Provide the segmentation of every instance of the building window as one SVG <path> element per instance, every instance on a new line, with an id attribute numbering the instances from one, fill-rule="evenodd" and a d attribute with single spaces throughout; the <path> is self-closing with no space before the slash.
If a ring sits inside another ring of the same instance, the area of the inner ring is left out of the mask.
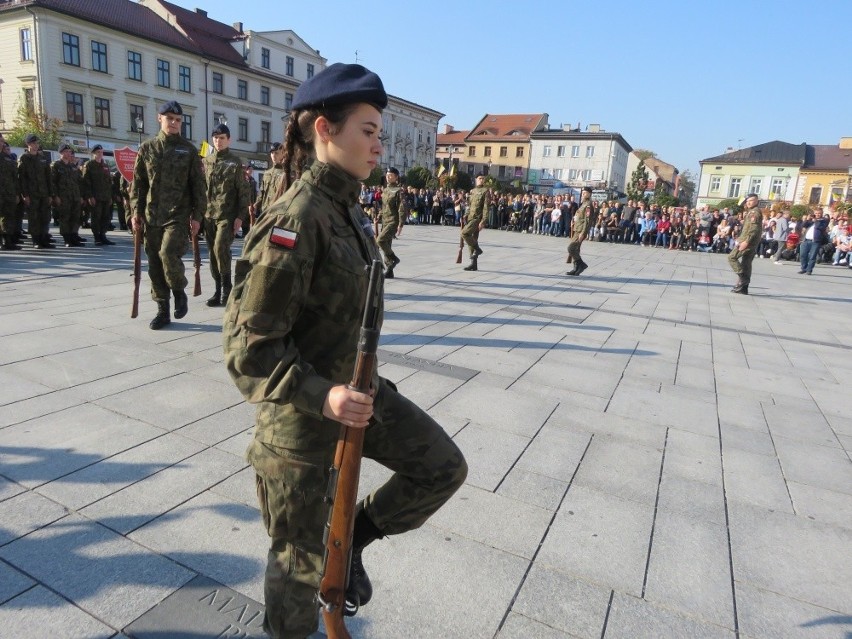
<path id="1" fill-rule="evenodd" d="M 248 118 L 239 118 L 238 125 L 238 139 L 241 141 L 248 141 Z"/>
<path id="2" fill-rule="evenodd" d="M 594 157 L 594 153 L 595 147 L 593 146 L 587 146 L 586 149 L 586 155 L 585 153 L 586 158 L 590 158 Z"/>
<path id="3" fill-rule="evenodd" d="M 286 92 L 285 95 L 285 109 L 286 111 L 290 111 L 292 106 L 293 98 L 294 97 L 292 93 Z"/>
<path id="4" fill-rule="evenodd" d="M 557 157 L 565 157 L 566 153 L 566 147 L 567 146 L 561 145 L 557 147 Z"/>
<path id="5" fill-rule="evenodd" d="M 143 125 L 141 131 L 144 132 L 144 107 L 140 105 L 136 105 L 130 104 L 130 124 L 131 132 L 139 133 L 140 131 L 139 127 L 137 127 L 136 120 L 138 119 L 142 121 Z"/>
<path id="6" fill-rule="evenodd" d="M 100 98 L 94 98 L 94 110 L 95 126 L 105 128 L 110 128 L 110 104 L 108 99 Z"/>
<path id="7" fill-rule="evenodd" d="M 315 72 L 314 65 L 312 64 L 307 64 L 307 77 L 308 79 L 313 77 Z"/>
<path id="8" fill-rule="evenodd" d="M 584 181 L 589 181 L 591 178 L 591 171 L 590 169 L 586 169 L 582 171 L 581 175 L 581 179 Z"/>
<path id="9" fill-rule="evenodd" d="M 285 74 L 292 77 L 294 74 L 294 58 L 290 56 L 286 56 L 286 67 Z"/>
<path id="10" fill-rule="evenodd" d="M 163 87 L 170 88 L 170 62 L 158 58 L 157 63 L 157 85 Z"/>
<path id="11" fill-rule="evenodd" d="M 191 68 L 187 66 L 179 65 L 179 90 L 183 92 L 191 92 Z"/>
<path id="12" fill-rule="evenodd" d="M 107 44 L 93 41 L 91 42 L 92 56 L 92 69 L 99 72 L 108 73 L 107 48 Z"/>
<path id="13" fill-rule="evenodd" d="M 268 121 L 261 121 L 261 143 L 269 144 L 271 140 L 271 123 Z"/>
<path id="14" fill-rule="evenodd" d="M 579 145 L 574 145 L 573 147 L 572 145 L 571 156 L 572 158 L 576 158 L 579 157 L 579 152 L 580 148 Z"/>
<path id="15" fill-rule="evenodd" d="M 212 72 L 212 89 L 213 93 L 223 94 L 223 74 L 216 72 Z"/>
<path id="16" fill-rule="evenodd" d="M 83 97 L 81 94 L 70 92 L 66 92 L 66 99 L 67 121 L 70 123 L 83 124 L 84 120 L 83 107 Z"/>
<path id="17" fill-rule="evenodd" d="M 217 123 L 221 121 L 221 119 L 225 117 L 223 113 L 218 112 L 214 112 L 213 115 L 213 121 Z"/>
<path id="18" fill-rule="evenodd" d="M 266 69 L 270 69 L 270 50 L 267 48 L 261 48 L 261 66 Z"/>
<path id="19" fill-rule="evenodd" d="M 499 152 L 500 157 L 508 157 L 508 147 L 504 146 L 501 146 Z"/>
<path id="20" fill-rule="evenodd" d="M 29 28 L 22 28 L 20 32 L 21 60 L 24 61 L 32 61 L 31 38 L 31 32 Z"/>
<path id="21" fill-rule="evenodd" d="M 578 176 L 578 169 L 570 169 L 569 172 L 569 180 L 576 180 Z"/>
<path id="22" fill-rule="evenodd" d="M 79 40 L 78 36 L 62 32 L 63 52 L 63 63 L 71 65 L 80 66 Z"/>
<path id="23" fill-rule="evenodd" d="M 270 105 L 270 91 L 269 87 L 265 86 L 260 86 L 260 94 L 261 104 L 266 105 Z"/>
<path id="24" fill-rule="evenodd" d="M 142 57 L 140 53 L 132 51 L 128 51 L 127 59 L 128 67 L 128 79 L 139 81 L 142 81 Z"/>
<path id="25" fill-rule="evenodd" d="M 762 183 L 762 177 L 752 177 L 749 192 L 750 193 L 760 194 Z"/>
<path id="26" fill-rule="evenodd" d="M 193 136 L 192 133 L 192 116 L 184 114 L 182 119 L 181 134 L 185 139 L 191 140 Z"/>
<path id="27" fill-rule="evenodd" d="M 34 95 L 34 89 L 30 88 L 24 88 L 24 95 L 25 111 L 29 114 L 33 114 L 35 110 Z"/>
<path id="28" fill-rule="evenodd" d="M 484 149 L 484 153 L 483 153 L 485 157 L 490 157 L 491 155 L 491 147 L 489 146 L 485 146 Z"/>
<path id="29" fill-rule="evenodd" d="M 711 176 L 710 181 L 710 192 L 718 192 L 721 187 L 721 176 Z"/>
<path id="30" fill-rule="evenodd" d="M 773 178 L 770 189 L 770 197 L 774 196 L 773 199 L 782 196 L 783 186 L 783 178 Z"/>
<path id="31" fill-rule="evenodd" d="M 498 168 L 498 179 L 501 178 L 505 178 L 506 175 L 505 166 L 501 165 Z"/>
<path id="32" fill-rule="evenodd" d="M 475 157 L 476 155 L 476 147 L 472 146 L 471 145 L 468 149 L 468 153 L 469 157 Z"/>
<path id="33" fill-rule="evenodd" d="M 237 97 L 241 100 L 248 100 L 248 85 L 246 80 L 238 80 L 238 93 Z"/>
<path id="34" fill-rule="evenodd" d="M 821 204 L 822 190 L 821 184 L 811 188 L 809 201 L 809 205 L 813 206 Z"/>
<path id="35" fill-rule="evenodd" d="M 559 168 L 553 170 L 553 175 L 554 179 L 561 180 L 562 176 L 562 170 L 563 169 Z"/>
<path id="36" fill-rule="evenodd" d="M 740 190 L 741 184 L 741 178 L 731 178 L 728 195 L 729 198 L 739 197 Z"/>
<path id="37" fill-rule="evenodd" d="M 516 158 L 523 158 L 524 156 L 524 148 L 522 147 L 517 147 L 516 150 Z"/>
<path id="38" fill-rule="evenodd" d="M 550 157 L 551 155 L 551 146 L 547 145 L 546 144 L 543 148 L 543 157 Z M 559 147 L 562 148 L 564 147 Z"/>

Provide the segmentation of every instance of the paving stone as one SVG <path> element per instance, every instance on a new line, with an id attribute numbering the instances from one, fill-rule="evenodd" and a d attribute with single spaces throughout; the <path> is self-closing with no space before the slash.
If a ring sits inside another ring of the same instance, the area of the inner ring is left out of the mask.
<path id="1" fill-rule="evenodd" d="M 2 604 L 13 598 L 36 585 L 33 580 L 16 570 L 11 566 L 0 561 L 0 619 L 4 617 Z M 1 622 L 0 627 L 4 627 Z"/>
<path id="2" fill-rule="evenodd" d="M 733 631 L 683 616 L 636 598 L 616 592 L 612 603 L 606 631 L 606 639 L 657 639 L 661 637 L 680 637 L 692 639 L 733 639 L 735 635 Z"/>
<path id="3" fill-rule="evenodd" d="M 497 634 L 495 639 L 569 639 L 576 636 L 560 631 L 518 614 L 510 613 L 504 625 Z"/>
<path id="4" fill-rule="evenodd" d="M 258 510 L 258 518 L 259 514 L 258 498 L 256 490 L 255 471 L 251 466 L 247 465 L 247 467 L 231 476 L 223 481 L 211 487 L 210 492 L 235 502 L 246 505 Z"/>
<path id="5" fill-rule="evenodd" d="M 0 606 L 0 626 L 3 636 L 35 639 L 109 639 L 115 636 L 115 630 L 77 607 L 41 586 L 37 586 Z"/>
<path id="6" fill-rule="evenodd" d="M 490 491 L 494 491 L 520 457 L 530 442 L 528 438 L 498 431 L 475 423 L 470 423 L 454 437 L 454 441 L 459 447 L 464 455 L 469 467 L 466 483 Z"/>
<path id="7" fill-rule="evenodd" d="M 564 481 L 530 471 L 523 470 L 516 465 L 505 478 L 496 491 L 497 495 L 553 511 L 557 509 L 565 493 L 568 483 Z"/>
<path id="8" fill-rule="evenodd" d="M 569 636 L 598 639 L 601 635 L 609 604 L 610 594 L 609 589 L 583 581 L 536 563 L 531 569 L 524 582 L 512 608 L 512 612 L 541 623 L 545 626 L 565 633 Z"/>
<path id="9" fill-rule="evenodd" d="M 718 423 L 715 402 L 702 402 L 701 399 L 712 399 L 709 395 L 702 394 L 695 389 L 678 388 L 672 385 L 664 385 L 657 393 L 647 388 L 643 390 L 631 385 L 621 384 L 614 394 L 607 411 L 625 416 L 639 416 L 644 420 L 675 427 L 697 433 L 710 435 L 718 433 Z"/>
<path id="10" fill-rule="evenodd" d="M 736 397 L 720 391 L 718 405 L 719 421 L 722 428 L 726 426 L 734 426 L 763 433 L 769 433 L 760 401 L 752 395 L 751 397 Z"/>
<path id="11" fill-rule="evenodd" d="M 723 422 L 720 425 L 722 440 L 723 456 L 730 449 L 736 449 L 751 453 L 774 457 L 776 455 L 773 440 L 767 428 L 761 431 L 756 428 L 745 428 Z"/>
<path id="12" fill-rule="evenodd" d="M 634 443 L 602 436 L 597 436 L 592 439 L 574 479 L 574 486 L 591 488 L 605 493 L 651 505 L 655 503 L 661 470 L 662 450 L 642 446 Z"/>
<path id="13" fill-rule="evenodd" d="M 788 406 L 772 406 L 764 404 L 763 408 L 769 428 L 773 436 L 778 436 L 797 441 L 826 446 L 838 447 L 839 444 L 835 435 L 821 413 L 817 409 L 806 410 Z"/>
<path id="14" fill-rule="evenodd" d="M 542 429 L 540 435 L 567 430 L 604 435 L 617 439 L 636 442 L 649 447 L 663 447 L 667 429 L 665 425 L 657 424 L 635 417 L 631 417 L 609 413 L 603 413 L 599 411 L 561 402 Z"/>
<path id="15" fill-rule="evenodd" d="M 193 574 L 173 562 L 151 552 L 95 523 L 75 515 L 70 516 L 0 548 L 0 557 L 76 604 L 86 612 L 115 628 L 121 628 L 128 624 L 191 578 Z"/>
<path id="16" fill-rule="evenodd" d="M 216 444 L 215 448 L 222 451 L 227 452 L 241 459 L 245 459 L 247 450 L 254 435 L 253 427 L 236 434 L 229 438 Z"/>
<path id="17" fill-rule="evenodd" d="M 76 325 L 59 325 L 46 330 L 42 330 L 28 335 L 28 339 L 22 339 L 4 340 L 4 347 L 0 352 L 0 365 L 47 356 L 53 354 L 92 346 L 110 341 L 116 341 L 120 338 L 116 335 L 112 340 L 102 331 L 92 328 Z"/>
<path id="18" fill-rule="evenodd" d="M 398 391 L 419 406 L 430 411 L 436 405 L 441 406 L 441 402 L 448 397 L 464 384 L 464 381 L 452 377 L 448 377 L 422 371 L 418 371 L 398 383 Z"/>
<path id="19" fill-rule="evenodd" d="M 0 476 L 0 502 L 1 502 L 25 491 L 24 487 Z"/>
<path id="20" fill-rule="evenodd" d="M 718 438 L 717 434 L 702 435 L 681 430 L 677 428 L 670 428 L 667 435 L 665 457 L 663 472 L 711 484 L 721 485 L 722 470 L 720 456 Z"/>
<path id="21" fill-rule="evenodd" d="M 819 488 L 837 491 L 852 495 L 852 463 L 844 449 L 789 440 L 783 437 L 775 437 L 774 441 L 785 477 L 789 480 Z"/>
<path id="22" fill-rule="evenodd" d="M 721 485 L 717 483 L 708 483 L 694 479 L 687 478 L 673 472 L 669 472 L 665 466 L 661 479 L 657 506 L 659 510 L 685 515 L 693 519 L 718 525 L 725 526 L 726 522 L 724 496 Z"/>
<path id="23" fill-rule="evenodd" d="M 799 483 L 788 480 L 787 485 L 791 495 L 796 514 L 818 522 L 845 527 L 852 530 L 852 494 L 837 492 Z"/>
<path id="24" fill-rule="evenodd" d="M 27 491 L 0 503 L 0 545 L 7 543 L 15 539 L 26 535 L 66 516 L 68 512 L 63 506 L 33 492 Z"/>
<path id="25" fill-rule="evenodd" d="M 0 368 L 0 385 L 3 389 L 3 396 L 0 400 L 0 405 L 6 406 L 22 400 L 38 396 L 51 391 L 53 387 L 41 384 L 22 377 L 20 369 L 20 365 L 13 364 Z"/>
<path id="26" fill-rule="evenodd" d="M 843 615 L 831 610 L 813 605 L 739 582 L 736 587 L 738 620 L 741 634 L 754 639 L 774 639 L 780 637 L 803 637 L 809 639 L 838 639 L 848 633 L 851 622 L 848 615 Z"/>
<path id="27" fill-rule="evenodd" d="M 604 398 L 609 399 L 619 382 L 622 372 L 621 368 L 605 370 L 598 370 L 573 366 L 568 366 L 554 358 L 548 358 L 549 353 L 533 364 L 523 375 L 520 379 L 528 384 L 545 386 L 550 388 L 570 390 L 582 394 L 590 394 Z"/>
<path id="28" fill-rule="evenodd" d="M 531 441 L 515 464 L 515 468 L 529 470 L 549 477 L 567 482 L 571 480 L 592 438 L 588 433 L 559 428 L 554 425 L 550 428 L 545 428 Z"/>
<path id="29" fill-rule="evenodd" d="M 775 458 L 734 449 L 725 452 L 724 467 L 726 496 L 729 500 L 752 504 L 786 512 L 792 513 L 792 506 L 781 467 Z"/>
<path id="30" fill-rule="evenodd" d="M 255 424 L 255 406 L 244 402 L 203 418 L 193 423 L 187 425 L 174 432 L 182 436 L 187 437 L 211 446 L 216 445 L 233 436 L 249 429 Z"/>

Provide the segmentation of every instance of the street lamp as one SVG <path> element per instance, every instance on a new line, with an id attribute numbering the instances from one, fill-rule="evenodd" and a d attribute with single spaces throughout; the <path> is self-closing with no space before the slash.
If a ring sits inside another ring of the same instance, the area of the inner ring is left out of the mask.
<path id="1" fill-rule="evenodd" d="M 86 138 L 86 148 L 87 152 L 89 151 L 90 141 L 89 143 L 89 138 L 92 128 L 88 121 L 86 121 L 84 125 L 85 134 Z"/>
<path id="2" fill-rule="evenodd" d="M 140 115 L 137 115 L 135 119 L 136 128 L 139 135 L 139 143 L 141 146 L 142 140 L 142 135 L 144 127 L 144 121 Z"/>

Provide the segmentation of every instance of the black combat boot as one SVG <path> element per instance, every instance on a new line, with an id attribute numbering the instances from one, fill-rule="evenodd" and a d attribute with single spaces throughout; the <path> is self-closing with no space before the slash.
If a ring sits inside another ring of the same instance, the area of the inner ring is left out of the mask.
<path id="1" fill-rule="evenodd" d="M 84 245 L 87 241 L 87 239 L 82 237 L 77 233 L 75 232 L 73 235 L 74 239 L 82 245 Z"/>
<path id="2" fill-rule="evenodd" d="M 748 295 L 748 284 L 740 277 L 737 282 L 737 283 L 731 290 L 731 292 L 739 294 Z"/>
<path id="3" fill-rule="evenodd" d="M 219 307 L 222 303 L 222 292 L 221 279 L 214 278 L 215 286 L 215 290 L 213 295 L 205 302 L 208 307 Z"/>
<path id="4" fill-rule="evenodd" d="M 477 245 L 475 249 L 475 253 L 476 257 L 477 257 L 483 254 L 485 252 Z"/>
<path id="5" fill-rule="evenodd" d="M 574 274 L 575 276 L 579 276 L 582 272 L 588 268 L 588 266 L 584 261 L 580 260 L 577 264 Z"/>
<path id="6" fill-rule="evenodd" d="M 174 315 L 175 319 L 181 319 L 188 313 L 188 299 L 184 290 L 174 290 L 173 294 L 175 302 Z"/>
<path id="7" fill-rule="evenodd" d="M 3 234 L 1 240 L 2 238 L 2 242 L 0 245 L 0 250 L 6 251 L 13 250 L 19 250 L 22 248 L 13 241 L 13 235 Z"/>
<path id="8" fill-rule="evenodd" d="M 232 279 L 230 274 L 222 275 L 222 290 L 221 301 L 222 305 L 226 305 L 232 289 Z"/>
<path id="9" fill-rule="evenodd" d="M 477 262 L 478 256 L 475 254 L 470 257 L 470 262 L 468 266 L 464 267 L 464 271 L 478 271 Z"/>
<path id="10" fill-rule="evenodd" d="M 360 606 L 366 605 L 372 598 L 373 588 L 370 580 L 363 566 L 362 555 L 364 548 L 374 541 L 383 537 L 382 533 L 369 518 L 363 508 L 363 502 L 360 502 L 357 507 L 353 530 L 352 551 L 349 574 L 349 579 L 346 590 L 346 600 L 344 610 L 344 616 L 354 616 Z"/>
<path id="11" fill-rule="evenodd" d="M 105 243 L 102 238 L 104 237 L 100 234 L 95 234 L 94 237 L 94 245 L 97 246 L 103 246 L 106 244 Z"/>
<path id="12" fill-rule="evenodd" d="M 169 301 L 157 301 L 158 309 L 158 314 L 150 321 L 149 328 L 153 330 L 158 330 L 166 326 L 171 323 L 169 308 Z"/>

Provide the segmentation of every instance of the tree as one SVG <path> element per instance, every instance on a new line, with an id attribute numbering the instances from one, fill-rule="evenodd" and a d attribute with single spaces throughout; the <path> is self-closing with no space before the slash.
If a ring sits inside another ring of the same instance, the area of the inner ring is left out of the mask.
<path id="1" fill-rule="evenodd" d="M 743 209 L 738 198 L 730 198 L 722 200 L 715 205 L 715 208 L 722 209 L 726 208 L 730 209 L 733 213 L 740 213 Z"/>
<path id="2" fill-rule="evenodd" d="M 382 184 L 382 180 L 384 176 L 384 172 L 382 168 L 376 167 L 371 171 L 370 176 L 363 182 L 367 186 L 379 186 Z"/>
<path id="3" fill-rule="evenodd" d="M 405 177 L 407 185 L 414 188 L 426 188 L 430 179 L 433 177 L 430 171 L 424 167 L 416 166 L 408 170 Z"/>
<path id="4" fill-rule="evenodd" d="M 5 137 L 10 146 L 25 146 L 25 137 L 32 133 L 38 136 L 42 148 L 55 150 L 59 147 L 61 120 L 51 117 L 46 112 L 40 109 L 36 110 L 29 107 L 23 93 L 16 115 L 13 127 Z"/>
<path id="5" fill-rule="evenodd" d="M 652 151 L 644 149 L 634 149 L 633 153 L 643 162 L 649 159 L 649 158 L 653 158 L 658 157 L 656 153 Z"/>
<path id="6" fill-rule="evenodd" d="M 696 185 L 691 171 L 687 169 L 680 174 L 679 188 L 680 187 L 679 199 L 681 204 L 689 206 L 693 203 L 696 189 Z"/>
<path id="7" fill-rule="evenodd" d="M 644 193 L 648 178 L 648 173 L 645 167 L 644 159 L 640 161 L 637 167 L 631 175 L 630 181 L 626 188 L 628 198 L 635 201 L 644 199 Z"/>
<path id="8" fill-rule="evenodd" d="M 464 172 L 457 172 L 456 179 L 456 188 L 468 191 L 472 189 L 474 186 L 473 180 L 470 175 Z"/>
<path id="9" fill-rule="evenodd" d="M 674 196 L 667 193 L 663 192 L 655 195 L 654 202 L 661 207 L 678 206 L 680 203 L 678 199 Z"/>

